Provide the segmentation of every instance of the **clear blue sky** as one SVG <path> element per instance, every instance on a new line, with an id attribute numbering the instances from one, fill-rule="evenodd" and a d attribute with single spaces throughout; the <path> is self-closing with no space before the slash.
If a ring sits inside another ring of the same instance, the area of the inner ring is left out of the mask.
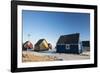
<path id="1" fill-rule="evenodd" d="M 24 10 L 22 11 L 23 27 L 23 42 L 26 42 L 24 41 L 29 40 L 33 42 L 34 45 L 38 40 L 43 38 L 45 39 L 53 45 L 55 45 L 57 41 L 61 35 L 65 35 L 75 33 L 80 33 L 80 40 L 89 40 L 90 38 L 90 15 L 87 13 L 73 13 L 69 12 L 71 13 L 65 12 L 55 12 L 39 11 L 34 11 Z M 28 34 L 30 34 L 31 35 L 29 39 Z"/>

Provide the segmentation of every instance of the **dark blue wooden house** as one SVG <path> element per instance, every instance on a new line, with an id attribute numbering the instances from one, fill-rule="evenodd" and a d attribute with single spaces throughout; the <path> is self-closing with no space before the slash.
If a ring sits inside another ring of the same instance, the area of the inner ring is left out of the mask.
<path id="1" fill-rule="evenodd" d="M 59 38 L 57 43 L 56 46 L 56 52 L 61 53 L 73 53 L 78 54 L 82 52 L 81 49 L 80 43 L 79 40 L 80 34 L 78 33 L 74 33 L 76 34 L 63 35 L 59 37 L 61 38 Z"/>

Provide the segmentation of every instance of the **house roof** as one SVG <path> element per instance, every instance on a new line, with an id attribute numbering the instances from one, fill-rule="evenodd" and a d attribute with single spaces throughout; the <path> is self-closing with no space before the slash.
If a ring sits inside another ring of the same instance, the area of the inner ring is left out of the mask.
<path id="1" fill-rule="evenodd" d="M 82 46 L 86 47 L 90 47 L 90 41 L 82 41 Z"/>
<path id="2" fill-rule="evenodd" d="M 26 48 L 33 48 L 33 44 L 29 41 L 25 41 L 27 42 L 23 43 L 23 47 Z"/>
<path id="3" fill-rule="evenodd" d="M 59 40 L 58 40 L 57 44 L 75 44 L 79 43 L 79 36 L 80 34 L 79 33 L 75 33 L 75 34 L 64 35 L 60 36 Z"/>
<path id="4" fill-rule="evenodd" d="M 46 39 L 41 39 L 34 45 L 39 45 Z"/>
<path id="5" fill-rule="evenodd" d="M 27 42 L 23 43 L 24 46 L 26 44 L 31 41 L 25 41 Z"/>

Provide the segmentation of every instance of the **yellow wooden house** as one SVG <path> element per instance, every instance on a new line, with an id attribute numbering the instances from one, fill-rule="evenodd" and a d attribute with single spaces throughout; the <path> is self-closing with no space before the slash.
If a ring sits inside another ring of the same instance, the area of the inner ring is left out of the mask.
<path id="1" fill-rule="evenodd" d="M 49 50 L 48 42 L 44 39 L 40 39 L 35 45 L 34 47 L 34 51 L 42 51 Z"/>

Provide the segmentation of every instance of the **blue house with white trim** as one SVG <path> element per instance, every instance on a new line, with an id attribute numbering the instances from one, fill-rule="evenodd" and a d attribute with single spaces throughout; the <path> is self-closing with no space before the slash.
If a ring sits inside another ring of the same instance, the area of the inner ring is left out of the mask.
<path id="1" fill-rule="evenodd" d="M 57 42 L 56 45 L 56 52 L 59 53 L 73 53 L 78 54 L 82 53 L 80 41 L 79 42 L 80 34 L 78 33 L 73 33 L 75 34 L 64 35 L 60 36 L 60 37 Z"/>

